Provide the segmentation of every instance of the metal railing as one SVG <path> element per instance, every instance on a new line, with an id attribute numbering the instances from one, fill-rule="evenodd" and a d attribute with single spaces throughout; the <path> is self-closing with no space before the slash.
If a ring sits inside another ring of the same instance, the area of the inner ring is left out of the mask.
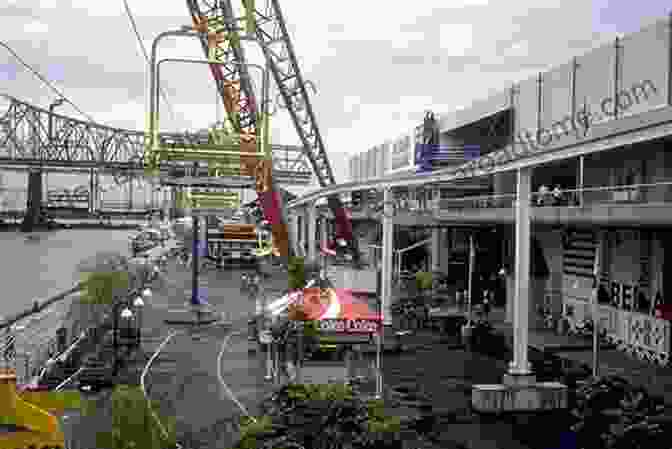
<path id="1" fill-rule="evenodd" d="M 560 189 L 556 191 L 540 192 L 539 191 L 531 193 L 531 206 L 536 207 L 584 207 L 589 206 L 623 204 L 656 205 L 672 203 L 672 181 L 641 184 L 631 184 L 612 186 L 591 187 L 580 189 Z M 502 195 L 492 195 L 474 196 L 439 200 L 435 207 L 434 211 L 457 209 L 511 208 L 515 206 L 517 194 L 504 194 Z"/>

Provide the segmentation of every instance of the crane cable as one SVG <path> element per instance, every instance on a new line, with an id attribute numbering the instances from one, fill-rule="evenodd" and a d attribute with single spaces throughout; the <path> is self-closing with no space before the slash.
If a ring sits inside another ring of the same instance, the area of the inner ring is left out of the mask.
<path id="1" fill-rule="evenodd" d="M 0 45 L 9 51 L 9 53 L 42 82 L 46 85 L 67 103 L 71 105 L 77 112 L 86 118 L 91 122 L 95 122 L 95 120 L 89 115 L 85 113 L 73 102 L 69 99 L 57 88 L 53 84 L 30 65 L 26 62 L 8 45 L 0 40 Z"/>
<path id="2" fill-rule="evenodd" d="M 137 39 L 142 51 L 148 67 L 151 67 L 151 62 L 144 44 L 138 30 L 137 25 L 127 0 L 123 0 L 124 6 L 132 28 L 135 35 Z M 172 107 L 169 102 L 166 94 L 163 88 L 160 86 L 160 93 L 164 101 L 168 107 L 169 111 L 174 122 L 176 122 L 175 115 Z M 150 93 L 151 96 L 154 93 Z"/>

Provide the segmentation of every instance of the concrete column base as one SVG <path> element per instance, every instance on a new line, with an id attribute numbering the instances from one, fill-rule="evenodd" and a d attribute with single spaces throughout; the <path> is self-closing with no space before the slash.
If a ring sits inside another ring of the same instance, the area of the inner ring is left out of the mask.
<path id="1" fill-rule="evenodd" d="M 529 384 L 519 384 L 515 385 L 507 384 L 489 384 L 473 385 L 472 390 L 472 407 L 476 412 L 483 413 L 525 412 L 564 409 L 568 408 L 567 393 L 567 386 L 557 382 L 536 382 Z M 507 379 L 505 375 L 505 381 L 515 382 L 526 381 L 530 379 Z"/>
<path id="2" fill-rule="evenodd" d="M 166 324 L 187 325 L 205 325 L 214 323 L 224 319 L 224 317 L 217 313 L 202 306 L 195 306 L 189 303 L 187 303 L 183 309 L 171 309 L 167 310 L 172 314 L 169 318 L 165 318 L 164 321 Z"/>
<path id="3" fill-rule="evenodd" d="M 503 384 L 507 386 L 527 386 L 532 385 L 536 383 L 536 376 L 533 374 L 519 374 L 505 373 L 503 377 Z"/>

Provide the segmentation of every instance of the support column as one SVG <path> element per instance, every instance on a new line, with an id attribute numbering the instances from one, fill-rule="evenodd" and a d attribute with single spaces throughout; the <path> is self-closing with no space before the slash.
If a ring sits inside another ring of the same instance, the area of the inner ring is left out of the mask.
<path id="1" fill-rule="evenodd" d="M 95 168 L 91 168 L 89 176 L 90 177 L 89 182 L 89 213 L 94 214 L 96 211 L 96 201 L 98 189 L 97 180 L 97 173 Z"/>
<path id="2" fill-rule="evenodd" d="M 42 215 L 41 211 L 42 207 L 42 170 L 33 170 L 28 173 L 27 185 L 27 197 L 26 212 L 21 227 L 21 232 L 32 232 L 34 227 L 38 226 L 42 220 Z"/>
<path id="3" fill-rule="evenodd" d="M 530 289 L 530 251 L 531 235 L 530 212 L 531 190 L 531 168 L 518 169 L 517 196 L 515 215 L 515 262 L 516 266 L 515 273 L 515 295 L 513 307 L 514 351 L 514 358 L 509 367 L 509 375 L 530 375 L 531 371 L 528 359 L 529 305 Z"/>
<path id="4" fill-rule="evenodd" d="M 381 217 L 383 225 L 382 252 L 381 295 L 381 308 L 383 323 L 386 327 L 392 325 L 391 305 L 392 295 L 392 269 L 393 241 L 393 229 L 394 231 L 393 216 L 394 212 L 393 203 L 392 190 L 388 188 L 384 190 L 384 212 Z"/>
<path id="5" fill-rule="evenodd" d="M 169 219 L 170 216 L 171 218 L 170 210 L 171 212 L 170 206 L 169 195 L 172 190 L 172 188 L 168 187 L 170 188 L 163 187 L 162 190 L 162 207 L 164 212 L 163 217 L 164 215 L 164 219 Z"/>
<path id="6" fill-rule="evenodd" d="M 168 206 L 167 207 L 169 211 L 169 216 L 168 214 L 169 219 L 173 220 L 177 218 L 176 211 L 176 196 L 177 196 L 175 187 L 168 187 L 167 192 L 167 202 Z"/>
<path id="7" fill-rule="evenodd" d="M 307 240 L 308 244 L 308 253 L 307 255 L 309 262 L 313 263 L 317 262 L 316 248 L 317 218 L 317 208 L 315 203 L 311 203 L 308 207 L 308 218 L 307 216 L 308 224 Z"/>
<path id="8" fill-rule="evenodd" d="M 441 229 L 441 240 L 442 248 L 439 255 L 440 259 L 439 266 L 439 271 L 444 274 L 448 274 L 449 270 L 449 264 L 451 252 L 452 251 L 450 239 L 452 235 L 449 229 Z"/>
<path id="9" fill-rule="evenodd" d="M 133 210 L 133 177 L 134 176 L 130 175 L 127 182 L 128 182 L 128 210 L 131 211 Z"/>
<path id="10" fill-rule="evenodd" d="M 440 271 L 440 262 L 442 242 L 442 233 L 440 228 L 432 228 L 432 236 L 431 249 L 432 247 L 431 256 L 431 264 L 430 271 L 435 272 Z"/>
<path id="11" fill-rule="evenodd" d="M 206 215 L 199 219 L 201 220 L 199 231 L 199 237 L 200 251 L 199 257 L 205 258 L 209 255 L 208 250 L 208 218 Z"/>
<path id="12" fill-rule="evenodd" d="M 328 225 L 328 221 L 326 215 L 322 215 L 320 221 L 320 237 L 321 247 L 324 246 L 326 247 L 328 242 L 328 231 L 327 227 Z M 323 263 L 322 268 L 326 269 L 326 258 L 321 258 Z"/>
<path id="13" fill-rule="evenodd" d="M 290 237 L 290 245 L 293 245 L 294 253 L 299 256 L 300 243 L 298 239 L 299 239 L 299 231 L 298 233 L 299 220 L 298 213 L 295 209 L 289 216 L 288 225 Z"/>

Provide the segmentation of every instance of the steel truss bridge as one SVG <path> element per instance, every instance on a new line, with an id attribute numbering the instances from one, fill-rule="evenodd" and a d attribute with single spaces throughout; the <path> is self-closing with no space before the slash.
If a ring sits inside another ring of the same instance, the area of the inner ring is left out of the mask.
<path id="1" fill-rule="evenodd" d="M 144 160 L 146 137 L 144 132 L 120 129 L 59 115 L 2 93 L 1 98 L 9 104 L 5 111 L 0 111 L 0 169 L 21 170 L 42 167 L 47 171 L 70 172 L 90 172 L 93 168 L 98 173 L 112 174 L 121 180 L 144 175 Z M 312 181 L 312 171 L 299 146 L 272 145 L 274 177 L 282 184 L 306 185 Z M 208 137 L 201 134 L 164 133 L 159 138 L 166 143 L 202 144 Z"/>

